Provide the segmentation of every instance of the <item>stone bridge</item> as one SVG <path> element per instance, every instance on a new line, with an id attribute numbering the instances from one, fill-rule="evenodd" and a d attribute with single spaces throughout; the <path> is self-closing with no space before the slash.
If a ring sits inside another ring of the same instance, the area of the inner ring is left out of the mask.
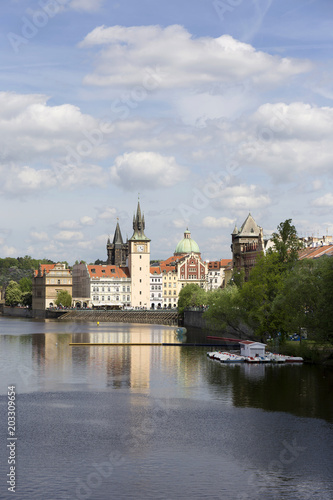
<path id="1" fill-rule="evenodd" d="M 103 310 L 72 310 L 59 317 L 59 320 L 63 321 L 64 320 L 94 322 L 115 322 L 138 323 L 170 325 L 178 325 L 179 318 L 177 311 L 160 310 L 156 311 L 144 310 L 119 311 L 115 310 L 107 311 Z"/>

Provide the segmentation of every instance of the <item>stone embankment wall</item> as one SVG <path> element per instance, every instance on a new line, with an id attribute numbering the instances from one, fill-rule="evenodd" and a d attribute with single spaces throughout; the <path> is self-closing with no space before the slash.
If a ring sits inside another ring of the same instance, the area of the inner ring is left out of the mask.
<path id="1" fill-rule="evenodd" d="M 1 304 L 0 313 L 5 316 L 9 316 L 27 318 L 32 318 L 32 312 L 30 309 L 18 307 L 12 307 L 6 306 L 3 304 Z"/>
<path id="2" fill-rule="evenodd" d="M 184 327 L 194 328 L 198 328 L 209 331 L 214 332 L 223 332 L 228 335 L 237 336 L 237 338 L 248 339 L 253 338 L 253 331 L 249 329 L 246 325 L 241 325 L 241 332 L 236 332 L 233 328 L 229 327 L 225 328 L 217 326 L 213 326 L 209 324 L 203 316 L 204 312 L 203 310 L 198 310 L 193 309 L 191 310 L 184 310 L 184 321 L 183 323 Z"/>
<path id="3" fill-rule="evenodd" d="M 222 330 L 217 327 L 213 327 L 208 325 L 207 321 L 204 319 L 203 315 L 204 311 L 200 310 L 185 310 L 184 313 L 184 327 L 188 327 L 213 330 L 216 331 Z"/>

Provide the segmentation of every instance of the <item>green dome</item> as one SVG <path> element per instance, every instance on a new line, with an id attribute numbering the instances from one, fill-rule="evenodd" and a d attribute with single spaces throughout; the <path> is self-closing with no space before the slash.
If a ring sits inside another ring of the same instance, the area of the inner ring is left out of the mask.
<path id="1" fill-rule="evenodd" d="M 198 244 L 192 239 L 191 238 L 191 234 L 189 230 L 187 229 L 184 233 L 184 237 L 177 245 L 174 253 L 175 255 L 180 254 L 187 254 L 191 253 L 191 252 L 200 254 L 200 250 Z"/>

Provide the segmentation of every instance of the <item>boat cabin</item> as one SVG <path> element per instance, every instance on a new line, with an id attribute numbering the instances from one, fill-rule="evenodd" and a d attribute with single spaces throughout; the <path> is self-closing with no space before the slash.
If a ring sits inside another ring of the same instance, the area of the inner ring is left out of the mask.
<path id="1" fill-rule="evenodd" d="M 267 345 L 259 342 L 251 341 L 243 341 L 241 342 L 240 343 L 240 352 L 241 356 L 253 357 L 260 356 L 265 356 L 265 346 Z"/>

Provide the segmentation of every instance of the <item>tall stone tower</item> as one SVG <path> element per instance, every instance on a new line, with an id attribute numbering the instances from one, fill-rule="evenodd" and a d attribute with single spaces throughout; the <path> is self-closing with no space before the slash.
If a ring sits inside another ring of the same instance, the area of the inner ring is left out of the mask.
<path id="1" fill-rule="evenodd" d="M 251 270 L 254 267 L 259 256 L 264 249 L 263 231 L 262 227 L 258 226 L 250 212 L 239 231 L 236 225 L 235 227 L 232 236 L 231 250 L 233 255 L 233 270 L 238 272 L 244 269 L 245 275 L 245 281 L 247 281 Z"/>
<path id="2" fill-rule="evenodd" d="M 123 241 L 118 220 L 117 223 L 114 235 L 113 242 L 111 243 L 109 238 L 107 242 L 107 265 L 126 266 L 126 263 L 129 249 L 128 242 L 124 243 Z"/>
<path id="3" fill-rule="evenodd" d="M 133 217 L 133 227 L 134 233 L 128 242 L 129 246 L 128 266 L 130 271 L 132 292 L 132 307 L 139 307 L 150 308 L 150 239 L 144 234 L 145 224 L 144 215 L 141 214 L 140 204 L 138 200 L 137 212 Z"/>

